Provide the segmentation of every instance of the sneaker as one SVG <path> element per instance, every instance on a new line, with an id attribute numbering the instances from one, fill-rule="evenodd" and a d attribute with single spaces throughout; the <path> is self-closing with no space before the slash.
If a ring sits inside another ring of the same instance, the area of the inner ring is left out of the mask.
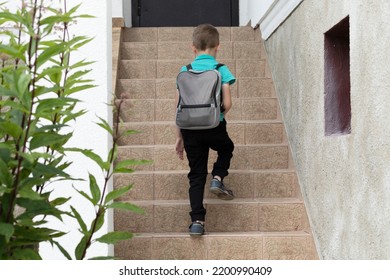
<path id="1" fill-rule="evenodd" d="M 199 236 L 203 235 L 205 230 L 204 231 L 204 226 L 201 222 L 195 221 L 197 222 L 192 222 L 190 226 L 189 227 L 189 234 L 192 236 Z"/>
<path id="2" fill-rule="evenodd" d="M 212 179 L 210 189 L 209 189 L 213 194 L 217 195 L 219 199 L 228 200 L 232 200 L 234 197 L 232 190 L 226 188 L 222 182 L 216 179 Z"/>

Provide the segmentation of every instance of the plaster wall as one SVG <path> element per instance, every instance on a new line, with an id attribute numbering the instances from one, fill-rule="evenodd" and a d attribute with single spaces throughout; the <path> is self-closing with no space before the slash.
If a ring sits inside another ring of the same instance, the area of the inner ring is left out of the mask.
<path id="1" fill-rule="evenodd" d="M 390 259 L 390 93 L 390 69 L 388 65 L 390 58 L 388 47 L 390 43 L 390 2 L 386 0 L 330 0 L 324 1 L 304 0 L 299 6 L 269 38 L 265 43 L 270 66 L 279 100 L 299 178 L 302 191 L 306 204 L 320 257 L 324 259 Z M 325 137 L 324 126 L 324 33 L 348 15 L 350 16 L 350 63 L 351 85 L 351 133 L 347 135 Z"/>

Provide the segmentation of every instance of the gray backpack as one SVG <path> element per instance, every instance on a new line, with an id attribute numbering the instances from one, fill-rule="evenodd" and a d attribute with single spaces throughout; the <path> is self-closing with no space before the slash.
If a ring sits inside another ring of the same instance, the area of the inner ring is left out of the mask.
<path id="1" fill-rule="evenodd" d="M 188 71 L 180 72 L 177 77 L 177 85 L 179 93 L 179 99 L 176 112 L 176 124 L 179 128 L 192 130 L 209 129 L 217 127 L 220 122 L 221 104 L 222 100 L 221 89 L 221 76 L 218 70 L 224 64 L 217 64 L 216 69 L 201 71 L 197 71 L 193 70 L 190 64 L 186 66 Z"/>

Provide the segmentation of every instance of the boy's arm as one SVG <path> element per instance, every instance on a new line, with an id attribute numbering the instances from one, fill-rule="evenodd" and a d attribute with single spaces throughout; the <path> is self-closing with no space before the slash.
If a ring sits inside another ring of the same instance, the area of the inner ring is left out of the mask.
<path id="1" fill-rule="evenodd" d="M 184 159 L 183 153 L 184 149 L 184 147 L 182 135 L 179 127 L 177 125 L 176 128 L 176 140 L 175 147 L 176 153 L 179 159 L 182 160 Z M 179 93 L 178 90 L 175 99 L 175 105 L 177 105 L 178 104 L 179 94 Z M 175 106 L 175 110 L 176 110 L 176 106 Z"/>
<path id="2" fill-rule="evenodd" d="M 230 110 L 232 106 L 232 102 L 230 88 L 230 84 L 228 83 L 226 83 L 222 85 L 222 97 L 223 107 L 225 111 L 224 112 L 224 116 Z"/>

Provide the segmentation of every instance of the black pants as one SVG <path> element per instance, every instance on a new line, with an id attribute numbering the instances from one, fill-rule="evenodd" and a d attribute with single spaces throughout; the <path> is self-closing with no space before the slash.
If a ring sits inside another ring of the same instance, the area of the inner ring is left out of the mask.
<path id="1" fill-rule="evenodd" d="M 228 175 L 228 170 L 230 166 L 230 162 L 233 155 L 234 145 L 227 132 L 226 127 L 226 122 L 224 119 L 217 128 L 205 130 L 181 130 L 185 149 L 189 163 L 190 171 L 188 175 L 190 185 L 189 194 L 191 209 L 190 215 L 192 221 L 200 220 L 205 221 L 206 210 L 203 204 L 204 190 L 208 172 L 207 165 L 208 165 L 209 149 L 217 151 L 217 159 L 213 166 L 212 175 L 215 176 L 220 176 L 222 179 Z"/>

